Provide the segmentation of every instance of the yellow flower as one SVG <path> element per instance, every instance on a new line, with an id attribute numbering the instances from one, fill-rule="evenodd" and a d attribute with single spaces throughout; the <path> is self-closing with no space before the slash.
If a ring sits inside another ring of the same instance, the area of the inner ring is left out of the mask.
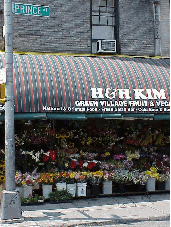
<path id="1" fill-rule="evenodd" d="M 108 152 L 105 153 L 107 157 L 108 156 L 111 154 Z"/>
<path id="2" fill-rule="evenodd" d="M 75 177 L 76 173 L 77 172 L 73 172 L 70 174 L 70 178 L 73 179 Z"/>
<path id="3" fill-rule="evenodd" d="M 150 170 L 153 172 L 157 172 L 157 169 L 155 167 L 151 167 Z"/>
<path id="4" fill-rule="evenodd" d="M 23 184 L 21 185 L 25 185 L 26 184 L 25 181 L 20 182 Z"/>

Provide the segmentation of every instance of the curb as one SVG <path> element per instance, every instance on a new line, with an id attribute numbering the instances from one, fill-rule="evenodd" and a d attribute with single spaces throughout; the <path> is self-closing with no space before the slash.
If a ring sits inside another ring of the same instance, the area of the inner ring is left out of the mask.
<path id="1" fill-rule="evenodd" d="M 143 218 L 135 219 L 131 218 L 125 219 L 116 219 L 111 221 L 107 221 L 101 222 L 102 221 L 97 222 L 96 220 L 96 222 L 94 221 L 90 223 L 75 224 L 67 225 L 67 227 L 71 227 L 84 226 L 102 226 L 112 224 L 125 224 L 141 222 L 150 221 L 170 221 L 170 215 L 165 215 L 167 216 L 162 217 L 164 216 L 155 217 Z"/>

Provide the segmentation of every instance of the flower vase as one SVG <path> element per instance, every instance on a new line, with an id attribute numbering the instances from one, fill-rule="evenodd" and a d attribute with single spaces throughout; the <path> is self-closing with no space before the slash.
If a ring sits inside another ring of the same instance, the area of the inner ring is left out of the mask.
<path id="1" fill-rule="evenodd" d="M 29 185 L 24 185 L 23 188 L 24 188 L 24 192 L 23 197 L 26 198 L 30 196 L 32 196 L 32 192 L 33 186 Z"/>
<path id="2" fill-rule="evenodd" d="M 67 184 L 67 191 L 71 194 L 72 194 L 73 197 L 75 197 L 76 193 L 76 183 L 72 183 L 74 184 Z"/>
<path id="3" fill-rule="evenodd" d="M 170 176 L 165 182 L 165 190 L 170 190 Z"/>
<path id="4" fill-rule="evenodd" d="M 42 184 L 43 195 L 45 198 L 45 199 L 49 198 L 49 193 L 52 192 L 52 185 L 47 185 L 49 184 L 45 185 L 47 184 Z"/>
<path id="5" fill-rule="evenodd" d="M 112 181 L 103 181 L 103 194 L 112 194 Z"/>
<path id="6" fill-rule="evenodd" d="M 93 196 L 97 196 L 95 197 L 99 196 L 100 192 L 100 189 L 99 184 L 92 184 L 91 191 Z"/>
<path id="7" fill-rule="evenodd" d="M 149 191 L 155 191 L 155 178 L 153 177 L 154 178 L 149 178 L 146 182 L 146 190 Z"/>
<path id="8" fill-rule="evenodd" d="M 66 190 L 67 186 L 66 188 L 66 182 L 60 182 L 56 183 L 56 185 L 58 191 Z"/>
<path id="9" fill-rule="evenodd" d="M 76 191 L 76 195 L 80 197 L 81 196 L 86 196 L 86 191 L 87 183 L 77 183 L 76 188 L 77 186 Z"/>
<path id="10" fill-rule="evenodd" d="M 18 190 L 20 197 L 24 197 L 24 187 L 20 186 L 17 186 L 16 189 L 17 192 Z"/>

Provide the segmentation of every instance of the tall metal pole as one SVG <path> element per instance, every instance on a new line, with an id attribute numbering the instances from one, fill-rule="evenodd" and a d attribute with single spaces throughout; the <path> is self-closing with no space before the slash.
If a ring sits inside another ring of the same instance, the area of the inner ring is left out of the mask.
<path id="1" fill-rule="evenodd" d="M 5 31 L 5 60 L 6 74 L 5 95 L 6 99 L 5 104 L 5 158 L 6 172 L 5 170 L 6 178 L 6 190 L 9 191 L 14 191 L 15 189 L 15 152 L 14 131 L 14 99 L 13 78 L 13 47 L 12 16 L 12 4 L 11 0 L 5 0 L 4 3 L 4 9 Z"/>
<path id="2" fill-rule="evenodd" d="M 5 96 L 5 169 L 6 185 L 6 189 L 2 195 L 2 215 L 1 220 L 5 221 L 9 219 L 21 219 L 21 203 L 19 193 L 15 191 L 15 152 L 14 129 L 14 100 L 13 77 L 13 39 L 12 16 L 12 4 L 11 0 L 4 0 L 4 10 L 5 32 L 5 63 L 6 73 Z"/>

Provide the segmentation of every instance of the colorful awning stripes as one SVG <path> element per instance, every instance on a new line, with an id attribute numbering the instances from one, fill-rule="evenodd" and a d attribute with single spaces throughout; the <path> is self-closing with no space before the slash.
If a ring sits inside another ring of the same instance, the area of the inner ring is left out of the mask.
<path id="1" fill-rule="evenodd" d="M 99 108 L 95 109 L 96 105 L 90 109 L 91 105 L 90 103 L 84 108 L 78 105 L 79 101 L 89 101 L 110 100 L 105 97 L 100 99 L 96 98 L 92 98 L 92 92 L 91 88 L 102 88 L 104 93 L 108 87 L 112 91 L 116 90 L 115 102 L 120 100 L 118 89 L 129 89 L 131 99 L 129 100 L 135 101 L 135 97 L 133 89 L 144 89 L 143 95 L 147 95 L 146 89 L 155 89 L 159 91 L 164 88 L 166 96 L 166 101 L 169 102 L 170 98 L 170 63 L 169 59 L 139 58 L 117 57 L 82 57 L 50 55 L 24 55 L 14 54 L 13 60 L 14 70 L 13 79 L 14 83 L 15 105 L 15 113 L 30 112 L 30 113 L 34 112 L 72 113 L 79 113 L 86 112 L 97 113 L 101 112 L 106 113 L 118 113 L 123 112 L 128 113 L 127 106 L 125 110 L 119 109 L 116 111 L 113 106 L 109 109 Z M 0 68 L 6 67 L 5 66 L 4 54 L 0 54 Z M 154 108 L 156 108 L 156 100 L 151 100 L 154 104 Z M 130 113 L 137 113 L 137 107 Z M 149 109 L 145 112 L 149 114 Z M 162 112 L 165 112 L 164 107 Z"/>

